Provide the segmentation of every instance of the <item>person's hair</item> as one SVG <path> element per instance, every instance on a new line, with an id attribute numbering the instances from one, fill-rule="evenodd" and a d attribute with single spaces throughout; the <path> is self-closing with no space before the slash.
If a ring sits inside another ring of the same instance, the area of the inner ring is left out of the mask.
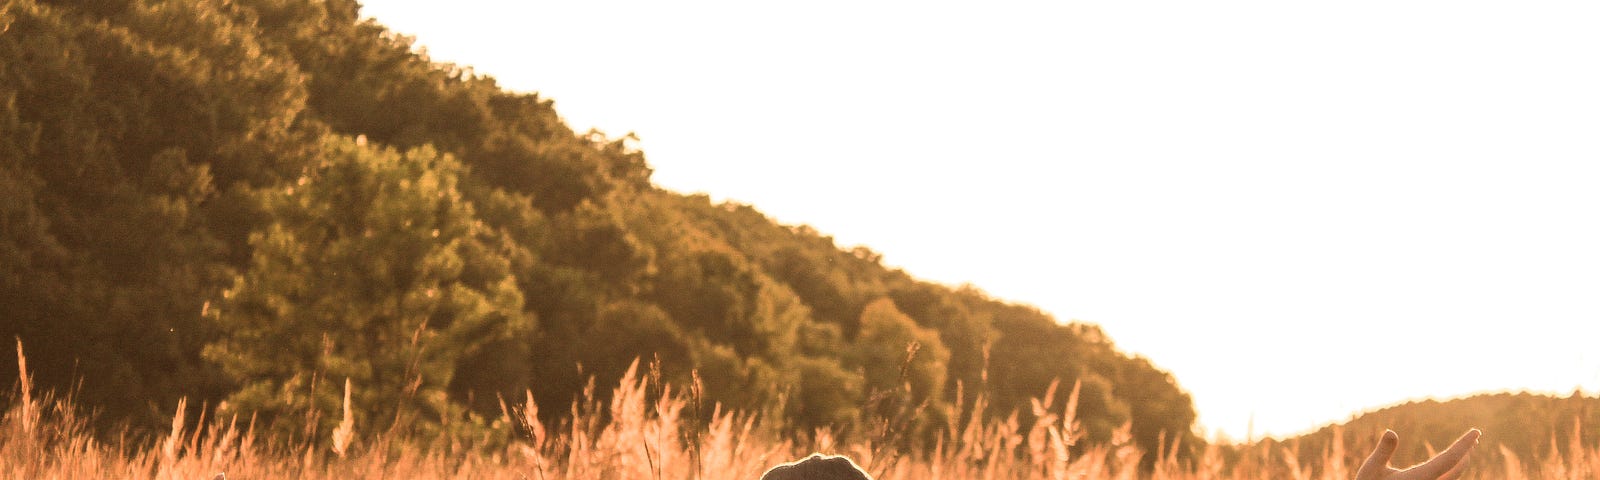
<path id="1" fill-rule="evenodd" d="M 806 458 L 798 461 L 777 465 L 762 475 L 761 480 L 872 480 L 868 474 L 847 457 L 830 455 L 814 454 Z"/>

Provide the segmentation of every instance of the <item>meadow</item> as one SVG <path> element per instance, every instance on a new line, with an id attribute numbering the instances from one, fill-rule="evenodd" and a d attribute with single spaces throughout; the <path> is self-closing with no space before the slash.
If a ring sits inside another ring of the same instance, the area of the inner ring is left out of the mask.
<path id="1" fill-rule="evenodd" d="M 418 443 L 402 436 L 356 438 L 347 406 L 340 427 L 315 441 L 291 446 L 262 437 L 253 419 L 186 419 L 183 404 L 174 413 L 170 431 L 158 438 L 140 439 L 125 432 L 112 440 L 95 433 L 70 399 L 33 390 L 20 347 L 21 380 L 0 423 L 0 475 L 10 478 L 269 479 L 400 478 L 479 479 L 756 479 L 770 466 L 818 452 L 848 455 L 880 480 L 931 479 L 1095 479 L 1210 480 L 1249 479 L 1342 480 L 1351 478 L 1373 440 L 1339 434 L 1311 465 L 1299 461 L 1293 444 L 1207 445 L 1199 458 L 1182 461 L 1168 451 L 1146 452 L 1134 445 L 1126 425 L 1110 445 L 1082 445 L 1075 413 L 1078 391 L 1074 387 L 1061 411 L 1045 411 L 1058 391 L 1055 385 L 1033 401 L 1037 421 L 1022 427 L 1017 415 L 985 416 L 985 398 L 975 398 L 971 411 L 953 412 L 951 423 L 930 448 L 895 449 L 894 418 L 880 419 L 874 431 L 848 443 L 826 428 L 804 435 L 782 435 L 785 428 L 754 415 L 701 404 L 694 386 L 680 394 L 635 363 L 602 403 L 591 386 L 570 407 L 570 418 L 559 425 L 545 425 L 531 396 L 516 404 L 503 406 L 503 416 L 494 423 L 518 432 L 514 441 L 495 447 L 488 439 L 454 438 Z M 1600 469 L 1600 449 L 1585 446 L 1574 435 L 1566 452 L 1525 460 L 1496 445 L 1480 445 L 1465 478 L 1527 479 L 1532 478 L 1592 479 Z"/>
<path id="2" fill-rule="evenodd" d="M 1236 443 L 1200 438 L 1197 404 L 1172 371 L 1117 345 L 1100 326 L 990 295 L 973 284 L 951 285 L 915 277 L 867 246 L 852 245 L 810 225 L 786 224 L 751 205 L 663 187 L 634 134 L 616 136 L 568 124 L 550 96 L 504 85 L 471 67 L 433 60 L 415 39 L 369 19 L 358 0 L 0 0 L 0 339 L 17 339 L 18 356 L 0 355 L 0 478 L 273 478 L 756 479 L 767 467 L 815 452 L 849 455 L 879 479 L 962 478 L 1346 479 L 1386 427 L 1402 435 L 1400 463 L 1426 459 L 1424 446 L 1475 425 L 1485 432 L 1470 478 L 1591 478 L 1600 467 L 1600 433 L 1572 427 L 1600 424 L 1600 398 L 1507 395 L 1365 416 L 1340 432 Z M 982 235 L 958 254 L 988 262 L 1023 238 L 969 225 L 963 218 L 1005 218 L 1019 228 L 1076 228 L 1070 237 L 1189 242 L 1189 235 L 1147 235 L 1124 227 L 1165 222 L 1166 205 L 1194 205 L 1215 191 L 1233 210 L 1259 212 L 1248 190 L 1152 191 L 1152 211 L 1117 211 L 1114 200 L 1083 205 L 1113 222 L 1101 230 L 1048 215 L 1015 216 L 1014 201 L 994 208 L 963 188 L 952 205 L 924 204 L 894 191 L 946 163 L 977 182 L 1019 192 L 1029 181 L 1087 181 L 996 167 L 995 159 L 1059 154 L 1057 145 L 979 134 L 990 118 L 950 116 L 944 94 L 916 100 L 986 148 L 951 161 L 902 149 L 921 142 L 852 127 L 860 106 L 817 101 L 816 92 L 772 90 L 772 98 L 794 98 L 826 108 L 820 120 L 776 142 L 700 126 L 741 160 L 734 170 L 760 178 L 778 172 L 824 172 L 823 182 L 780 178 L 811 199 L 842 198 L 880 224 L 932 224 L 942 239 Z M 818 168 L 824 160 L 874 150 L 851 146 L 871 136 L 911 166 L 888 171 Z M 1252 352 L 1237 365 L 1352 365 L 1328 354 Z M 682 101 L 662 116 L 680 123 L 718 101 L 684 88 L 659 95 Z M 1348 326 L 1381 318 L 1274 316 L 1275 328 Z M 1097 248 L 1052 240 L 1019 266 L 1074 250 L 1101 257 Z M 1334 380 L 1312 373 L 1253 377 L 1252 381 L 1309 380 L 1333 390 Z M 1412 212 L 1415 190 L 1397 181 L 1404 196 L 1382 211 Z M 1162 296 L 1141 279 L 1116 295 Z M 1006 156 L 988 146 L 1017 144 L 1043 153 Z M 1187 311 L 1165 320 L 1217 332 Z M 1053 284 L 1083 272 L 1037 267 Z M 530 54 L 527 64 L 559 71 L 549 58 Z M 616 81 L 654 83 L 656 76 L 629 73 Z M 1162 186 L 1140 169 L 1134 186 Z M 1161 138 L 1138 121 L 1129 134 Z M 815 154 L 790 155 L 798 145 L 820 146 Z M 1330 172 L 1351 164 L 1330 156 Z M 1228 349 L 1206 340 L 1186 347 Z M 1371 178 L 1390 179 L 1387 162 Z M 1146 277 L 1132 268 L 1114 278 Z M 1233 172 L 1196 162 L 1197 170 Z"/>

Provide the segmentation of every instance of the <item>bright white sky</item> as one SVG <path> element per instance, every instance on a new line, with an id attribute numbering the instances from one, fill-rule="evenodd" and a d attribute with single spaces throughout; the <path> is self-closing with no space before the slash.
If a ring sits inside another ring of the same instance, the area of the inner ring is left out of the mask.
<path id="1" fill-rule="evenodd" d="M 1586 1 L 1346 1 L 759 2 L 367 0 L 364 13 L 418 40 L 434 59 L 468 65 L 513 89 L 550 97 L 574 129 L 638 134 L 660 186 L 754 205 L 784 223 L 810 224 L 846 245 L 865 244 L 916 276 L 951 284 L 972 283 L 1000 298 L 1037 305 L 1061 318 L 1100 323 L 1121 347 L 1169 369 L 1195 398 L 1204 430 L 1243 438 L 1253 417 L 1256 434 L 1290 435 L 1405 399 L 1507 389 L 1600 393 L 1600 134 L 1600 5 Z"/>

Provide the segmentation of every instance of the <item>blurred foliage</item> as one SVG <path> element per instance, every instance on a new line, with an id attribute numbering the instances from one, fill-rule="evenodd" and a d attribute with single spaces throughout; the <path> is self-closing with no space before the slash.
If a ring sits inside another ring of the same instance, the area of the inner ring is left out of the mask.
<path id="1" fill-rule="evenodd" d="M 184 395 L 192 409 L 225 404 L 225 411 L 261 413 L 290 437 L 332 429 L 346 377 L 352 382 L 356 419 L 370 433 L 395 426 L 425 433 L 456 418 L 500 416 L 500 400 L 530 391 L 541 404 L 568 404 L 596 376 L 609 383 L 636 358 L 659 358 L 662 381 L 687 386 L 697 374 L 704 402 L 778 414 L 802 435 L 821 425 L 864 434 L 871 419 L 888 415 L 872 400 L 894 394 L 908 432 L 939 431 L 946 411 L 970 409 L 981 395 L 990 417 L 1032 422 L 1029 400 L 1053 381 L 1082 382 L 1080 418 L 1091 441 L 1106 441 L 1129 419 L 1138 445 L 1155 452 L 1162 437 L 1183 436 L 1186 454 L 1195 447 L 1193 404 L 1168 373 L 1119 351 L 1094 325 L 1061 323 L 1035 308 L 998 301 L 973 288 L 930 284 L 883 265 L 877 252 L 843 247 L 809 227 L 779 225 L 753 208 L 657 189 L 643 153 L 630 147 L 630 138 L 570 130 L 546 98 L 507 91 L 470 69 L 431 61 L 405 38 L 361 17 L 354 0 L 101 0 L 90 2 L 7 0 L 0 14 L 0 336 L 21 338 L 42 386 L 77 393 L 80 403 L 102 412 L 101 421 L 156 429 Z"/>

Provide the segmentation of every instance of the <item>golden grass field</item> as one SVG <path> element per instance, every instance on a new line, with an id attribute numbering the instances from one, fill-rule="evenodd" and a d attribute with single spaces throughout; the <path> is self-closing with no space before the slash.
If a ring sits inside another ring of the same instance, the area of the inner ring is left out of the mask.
<path id="1" fill-rule="evenodd" d="M 66 401 L 33 391 L 25 376 L 0 422 L 0 477 L 36 479 L 121 478 L 192 479 L 277 479 L 419 478 L 462 479 L 656 479 L 755 480 L 769 466 L 817 452 L 849 455 L 878 479 L 1218 479 L 1351 479 L 1357 466 L 1349 453 L 1369 451 L 1372 440 L 1346 442 L 1341 434 L 1315 465 L 1301 464 L 1290 451 L 1243 445 L 1209 445 L 1195 461 L 1182 461 L 1162 452 L 1143 452 L 1126 440 L 1074 449 L 1076 392 L 1072 392 L 1062 412 L 1035 412 L 1041 420 L 1025 430 L 1014 415 L 986 423 L 971 421 L 949 427 L 928 451 L 896 451 L 876 446 L 869 440 L 840 444 L 829 431 L 819 431 L 805 440 L 782 438 L 755 416 L 710 407 L 704 419 L 695 419 L 692 396 L 651 394 L 648 376 L 639 374 L 636 364 L 615 388 L 608 404 L 598 404 L 592 390 L 572 406 L 573 421 L 561 430 L 548 429 L 537 420 L 538 407 L 530 400 L 504 409 L 503 423 L 516 426 L 520 439 L 490 452 L 463 439 L 419 444 L 400 439 L 354 438 L 348 415 L 338 429 L 314 443 L 293 448 L 269 446 L 246 420 L 211 421 L 202 431 L 184 428 L 193 423 L 178 410 L 169 433 L 150 442 L 122 438 L 111 444 L 92 435 L 85 419 Z M 1466 478 L 1525 479 L 1592 479 L 1600 469 L 1600 450 L 1574 445 L 1569 456 L 1522 460 L 1492 445 L 1480 445 Z M 1035 404 L 1050 405 L 1054 387 Z M 1154 466 L 1141 470 L 1140 463 L 1149 454 Z M 971 411 L 950 418 L 982 418 Z"/>

